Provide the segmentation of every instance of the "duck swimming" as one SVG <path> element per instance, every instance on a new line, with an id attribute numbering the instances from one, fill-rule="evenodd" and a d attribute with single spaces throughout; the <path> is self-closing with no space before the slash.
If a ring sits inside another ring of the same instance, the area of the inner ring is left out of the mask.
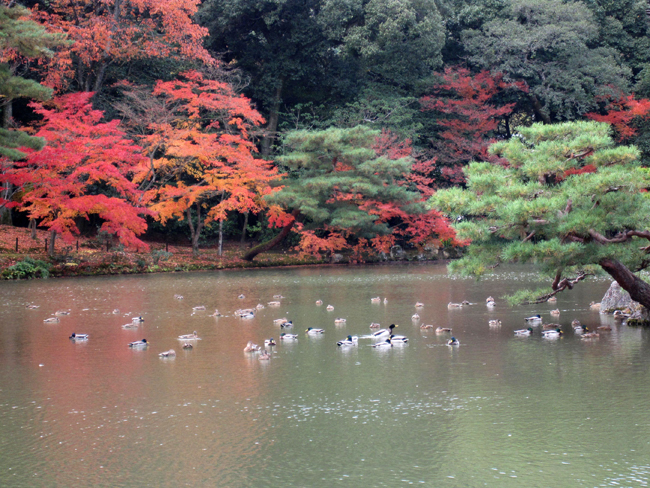
<path id="1" fill-rule="evenodd" d="M 371 298 L 371 303 L 381 303 L 381 298 L 379 297 L 373 297 L 375 298 Z"/>
<path id="2" fill-rule="evenodd" d="M 337 342 L 337 346 L 357 346 L 358 344 L 358 338 L 359 337 L 355 336 L 348 335 L 346 339 Z"/>
<path id="3" fill-rule="evenodd" d="M 334 310 L 334 306 L 330 305 L 327 305 L 326 310 L 328 311 L 332 311 Z"/>
<path id="4" fill-rule="evenodd" d="M 335 324 L 342 324 L 346 323 L 346 319 L 344 318 L 336 318 L 334 321 Z"/>
<path id="5" fill-rule="evenodd" d="M 182 300 L 184 297 L 182 295 L 176 294 L 174 296 L 175 299 Z"/>
<path id="6" fill-rule="evenodd" d="M 265 308 L 264 304 L 258 303 L 255 308 L 258 310 L 261 310 Z"/>
<path id="7" fill-rule="evenodd" d="M 489 320 L 488 324 L 489 324 L 490 327 L 500 327 L 502 324 L 500 320 L 492 319 L 494 320 Z"/>
<path id="8" fill-rule="evenodd" d="M 59 323 L 59 318 L 55 317 L 51 317 L 46 319 L 42 322 L 47 323 Z"/>
<path id="9" fill-rule="evenodd" d="M 280 340 L 296 340 L 298 339 L 298 335 L 297 334 L 281 333 L 280 336 Z"/>
<path id="10" fill-rule="evenodd" d="M 416 321 L 420 320 L 420 318 L 419 314 L 415 313 L 416 314 L 413 314 L 411 318 L 413 320 L 411 321 Z"/>
<path id="11" fill-rule="evenodd" d="M 393 347 L 390 337 L 388 337 L 385 341 L 376 343 L 371 345 L 371 347 L 376 348 L 383 349 Z"/>
<path id="12" fill-rule="evenodd" d="M 200 340 L 200 339 L 197 334 L 197 331 L 194 331 L 194 332 L 190 334 L 186 334 L 178 336 L 178 340 Z"/>
<path id="13" fill-rule="evenodd" d="M 554 316 L 560 316 L 561 313 L 559 309 L 555 309 L 550 311 L 550 314 Z"/>
<path id="14" fill-rule="evenodd" d="M 559 328 L 555 328 L 557 329 L 547 330 L 542 332 L 542 337 L 551 339 L 554 338 L 559 338 L 563 333 L 561 329 Z"/>
<path id="15" fill-rule="evenodd" d="M 170 349 L 170 350 L 159 353 L 159 357 L 164 357 L 162 358 L 169 357 L 174 357 L 176 356 L 176 352 L 172 349 Z"/>
<path id="16" fill-rule="evenodd" d="M 537 314 L 532 316 L 530 316 L 523 319 L 527 322 L 534 323 L 541 322 L 542 320 L 541 315 Z"/>
<path id="17" fill-rule="evenodd" d="M 459 346 L 460 344 L 458 340 L 454 337 L 452 337 L 447 343 L 448 346 Z"/>
<path id="18" fill-rule="evenodd" d="M 201 306 L 196 306 L 191 309 L 194 311 L 205 311 L 206 309 L 207 308 L 203 305 L 199 305 Z"/>
<path id="19" fill-rule="evenodd" d="M 192 349 L 193 347 L 194 346 L 190 343 L 184 343 L 182 347 L 184 348 L 182 349 Z"/>
<path id="20" fill-rule="evenodd" d="M 423 308 L 424 306 L 425 305 L 421 302 L 416 302 L 415 307 L 416 308 Z"/>
<path id="21" fill-rule="evenodd" d="M 143 323 L 145 320 L 142 316 L 132 317 L 132 323 L 136 324 Z"/>
<path id="22" fill-rule="evenodd" d="M 277 345 L 276 341 L 272 338 L 264 340 L 264 344 L 267 346 L 275 346 Z"/>
<path id="23" fill-rule="evenodd" d="M 322 300 L 318 300 L 314 303 L 318 306 L 320 306 L 324 303 L 323 302 Z"/>
<path id="24" fill-rule="evenodd" d="M 219 312 L 218 308 L 217 310 L 216 308 L 214 313 L 209 316 L 211 317 L 220 317 L 223 315 Z"/>
<path id="25" fill-rule="evenodd" d="M 149 344 L 146 339 L 142 339 L 141 341 L 137 341 L 131 342 L 127 345 L 130 347 L 147 347 Z"/>
<path id="26" fill-rule="evenodd" d="M 530 336 L 534 330 L 530 327 L 526 329 L 523 329 L 515 330 L 514 333 L 516 336 Z"/>
<path id="27" fill-rule="evenodd" d="M 279 307 L 281 304 L 281 302 L 277 301 L 272 301 L 268 302 L 268 305 L 272 307 Z"/>
<path id="28" fill-rule="evenodd" d="M 73 332 L 69 338 L 70 339 L 74 341 L 83 341 L 88 340 L 89 336 L 89 334 L 77 334 Z"/>
<path id="29" fill-rule="evenodd" d="M 281 329 L 282 328 L 292 328 L 293 326 L 293 325 L 292 321 L 287 321 L 280 324 Z"/>
<path id="30" fill-rule="evenodd" d="M 256 344 L 252 343 L 252 341 L 248 341 L 248 342 L 245 348 L 244 347 L 244 352 L 256 352 L 261 350 L 261 347 Z"/>
<path id="31" fill-rule="evenodd" d="M 273 320 L 274 325 L 281 325 L 290 321 L 285 317 L 284 318 L 280 318 L 276 319 Z"/>
<path id="32" fill-rule="evenodd" d="M 390 339 L 391 344 L 397 344 L 401 343 L 403 344 L 408 342 L 408 338 L 405 336 L 403 336 L 391 335 L 389 339 Z"/>
<path id="33" fill-rule="evenodd" d="M 449 302 L 447 306 L 448 309 L 460 309 L 464 306 L 460 303 L 457 303 Z"/>
<path id="34" fill-rule="evenodd" d="M 258 359 L 261 360 L 269 360 L 271 359 L 271 355 L 265 350 L 264 350 L 260 352 Z"/>
<path id="35" fill-rule="evenodd" d="M 452 329 L 451 328 L 437 327 L 435 332 L 438 334 L 445 333 L 451 333 Z"/>
<path id="36" fill-rule="evenodd" d="M 422 329 L 433 329 L 434 327 L 434 325 L 430 324 L 421 324 L 420 327 Z"/>
<path id="37" fill-rule="evenodd" d="M 310 335 L 317 335 L 322 334 L 324 333 L 324 329 L 315 328 L 309 327 L 305 332 Z"/>
<path id="38" fill-rule="evenodd" d="M 71 314 L 69 313 L 71 312 L 67 311 L 60 310 L 55 312 L 55 316 L 66 316 Z"/>
<path id="39" fill-rule="evenodd" d="M 398 327 L 398 325 L 392 324 L 387 328 L 383 329 L 382 329 L 371 334 L 372 337 L 377 339 L 386 337 L 390 337 L 390 335 L 392 335 L 394 327 Z"/>

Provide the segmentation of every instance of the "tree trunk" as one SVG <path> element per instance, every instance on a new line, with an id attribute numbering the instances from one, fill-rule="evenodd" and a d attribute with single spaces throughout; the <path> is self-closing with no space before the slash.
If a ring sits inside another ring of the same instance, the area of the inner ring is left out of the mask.
<path id="1" fill-rule="evenodd" d="M 280 79 L 274 95 L 273 101 L 270 110 L 267 127 L 267 133 L 262 141 L 261 148 L 261 156 L 266 159 L 270 155 L 272 143 L 275 140 L 279 117 L 279 111 L 280 107 L 283 83 L 283 79 Z"/>
<path id="2" fill-rule="evenodd" d="M 55 230 L 51 230 L 49 246 L 49 248 L 48 252 L 49 256 L 53 256 L 55 253 L 55 241 L 57 233 Z"/>
<path id="3" fill-rule="evenodd" d="M 534 112 L 537 118 L 541 119 L 545 124 L 551 124 L 551 120 L 549 115 L 545 113 L 542 104 L 536 96 L 531 94 L 530 99 L 532 103 Z"/>
<path id="4" fill-rule="evenodd" d="M 1 128 L 8 129 L 11 125 L 13 114 L 13 107 L 12 100 L 7 100 L 2 105 L 2 117 Z M 3 205 L 0 208 L 0 224 L 13 225 L 11 211 L 10 209 Z M 0 198 L 7 200 L 12 196 L 12 184 L 6 180 L 1 188 L 0 186 Z M 12 163 L 8 162 L 7 167 Z"/>
<path id="5" fill-rule="evenodd" d="M 631 298 L 650 310 L 650 284 L 641 279 L 633 273 L 619 261 L 611 258 L 603 258 L 598 263 L 621 287 L 629 293 Z"/>
<path id="6" fill-rule="evenodd" d="M 199 240 L 202 227 L 201 214 L 200 205 L 197 201 L 196 205 L 197 209 L 197 223 L 196 228 L 192 221 L 191 211 L 191 207 L 187 208 L 186 212 L 188 223 L 190 229 L 192 252 L 194 256 L 198 256 L 199 252 Z"/>
<path id="7" fill-rule="evenodd" d="M 243 247 L 245 244 L 247 227 L 248 223 L 249 216 L 249 212 L 247 210 L 244 214 L 244 221 L 240 243 L 240 247 Z"/>
<path id="8" fill-rule="evenodd" d="M 219 232 L 218 251 L 218 256 L 222 257 L 223 251 L 223 219 L 219 221 Z"/>
<path id="9" fill-rule="evenodd" d="M 282 228 L 281 232 L 275 237 L 271 240 L 254 247 L 245 254 L 243 258 L 244 260 L 251 261 L 259 254 L 263 252 L 267 251 L 271 249 L 284 240 L 284 239 L 289 233 L 293 227 L 296 221 L 296 219 L 300 211 L 296 209 L 291 214 L 293 218 L 291 222 Z"/>
<path id="10" fill-rule="evenodd" d="M 35 240 L 37 239 L 36 228 L 37 227 L 36 223 L 36 219 L 32 218 L 30 218 L 28 227 L 31 231 L 31 239 Z"/>

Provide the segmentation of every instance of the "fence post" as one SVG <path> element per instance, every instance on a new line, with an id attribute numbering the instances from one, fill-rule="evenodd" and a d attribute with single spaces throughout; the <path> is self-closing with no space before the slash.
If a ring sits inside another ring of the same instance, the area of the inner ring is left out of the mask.
<path id="1" fill-rule="evenodd" d="M 47 255 L 48 249 L 48 240 L 46 237 L 45 242 L 45 252 Z"/>
<path id="2" fill-rule="evenodd" d="M 76 246 L 76 250 L 79 251 L 79 242 L 77 239 Z"/>
<path id="3" fill-rule="evenodd" d="M 18 252 L 19 244 L 19 239 L 17 236 L 16 240 L 16 244 L 15 246 L 16 252 Z"/>
<path id="4" fill-rule="evenodd" d="M 166 241 L 165 245 L 166 249 L 166 252 L 170 252 L 168 250 L 168 244 Z"/>

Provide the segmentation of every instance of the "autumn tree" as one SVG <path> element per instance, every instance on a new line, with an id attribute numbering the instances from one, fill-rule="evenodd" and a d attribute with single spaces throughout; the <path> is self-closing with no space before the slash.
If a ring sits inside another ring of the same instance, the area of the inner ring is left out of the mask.
<path id="1" fill-rule="evenodd" d="M 168 82 L 159 81 L 151 94 L 133 87 L 126 92 L 129 102 L 119 107 L 129 120 L 129 127 L 140 132 L 137 138 L 148 156 L 148 162 L 141 167 L 136 180 L 146 192 L 146 200 L 163 224 L 170 218 L 185 219 L 189 227 L 193 252 L 197 253 L 202 230 L 207 223 L 216 221 L 220 223 L 220 242 L 222 238 L 222 224 L 229 211 L 258 213 L 265 205 L 263 196 L 271 191 L 269 182 L 279 176 L 269 162 L 255 157 L 257 149 L 250 139 L 250 130 L 262 124 L 263 118 L 251 105 L 249 99 L 237 95 L 229 84 L 221 80 L 209 79 L 197 71 L 184 72 L 181 79 Z"/>
<path id="2" fill-rule="evenodd" d="M 460 237 L 472 240 L 467 253 L 460 261 L 452 263 L 449 270 L 467 275 L 480 276 L 502 263 L 534 263 L 551 281 L 550 290 L 519 293 L 515 299 L 539 302 L 571 287 L 600 269 L 609 274 L 638 302 L 650 308 L 650 286 L 636 274 L 650 265 L 650 247 L 644 243 L 650 239 L 650 201 L 644 192 L 650 185 L 648 171 L 640 167 L 637 149 L 631 146 L 616 146 L 610 134 L 610 125 L 603 123 L 582 121 L 551 125 L 535 124 L 530 127 L 518 127 L 514 138 L 491 145 L 490 152 L 509 161 L 506 167 L 483 162 L 473 162 L 466 169 L 467 189 L 455 188 L 437 192 L 431 199 L 432 206 L 459 223 L 455 225 Z"/>
<path id="3" fill-rule="evenodd" d="M 73 81 L 72 87 L 82 91 L 100 91 L 106 79 L 107 71 L 110 67 L 148 58 L 169 59 L 189 59 L 212 65 L 213 59 L 201 44 L 208 31 L 194 22 L 193 17 L 197 12 L 199 0 L 189 0 L 178 2 L 167 0 L 110 0 L 99 2 L 88 0 L 53 0 L 45 4 L 45 9 L 39 13 L 42 21 L 61 32 L 65 32 L 74 42 L 70 49 L 55 58 L 48 66 L 46 84 L 58 88 L 66 87 Z"/>
<path id="4" fill-rule="evenodd" d="M 315 229 L 325 230 L 335 239 L 348 236 L 369 240 L 375 239 L 377 247 L 393 244 L 396 233 L 410 233 L 418 236 L 416 241 L 422 245 L 434 229 L 443 235 L 446 231 L 444 220 L 436 211 L 428 215 L 421 201 L 421 194 L 408 188 L 404 176 L 410 173 L 412 162 L 409 151 L 402 147 L 391 153 L 386 144 L 379 140 L 380 132 L 360 126 L 352 129 L 329 129 L 321 131 L 297 131 L 289 133 L 284 138 L 286 153 L 277 160 L 288 171 L 290 176 L 282 181 L 283 186 L 279 191 L 268 196 L 267 200 L 271 206 L 271 223 L 282 229 L 275 238 L 252 249 L 244 258 L 249 260 L 278 244 L 294 228 L 300 229 L 307 238 L 306 245 L 312 245 Z M 443 238 L 454 238 L 451 229 Z M 422 225 L 423 219 L 428 221 L 427 225 Z"/>
<path id="5" fill-rule="evenodd" d="M 70 242 L 79 231 L 75 220 L 95 215 L 102 220 L 101 230 L 116 235 L 124 245 L 148 247 L 136 237 L 146 231 L 146 222 L 142 216 L 150 213 L 138 204 L 139 192 L 130 177 L 142 160 L 142 149 L 125 137 L 125 133 L 119 127 L 119 121 L 101 122 L 104 113 L 92 109 L 90 101 L 93 93 L 74 93 L 54 99 L 52 109 L 33 102 L 34 111 L 43 117 L 43 124 L 35 135 L 43 138 L 48 144 L 40 151 L 25 149 L 27 157 L 17 163 L 10 176 L 13 183 L 22 188 L 21 207 L 31 218 L 40 219 L 40 224 L 51 231 L 50 254 L 54 253 L 56 235 L 61 235 L 65 242 Z"/>
<path id="6" fill-rule="evenodd" d="M 486 161 L 495 162 L 498 158 L 488 153 L 488 147 L 495 137 L 499 123 L 503 124 L 505 137 L 510 137 L 509 119 L 516 102 L 506 103 L 502 100 L 511 92 L 526 93 L 526 85 L 522 82 L 506 82 L 500 73 L 493 75 L 486 71 L 473 75 L 464 67 L 450 67 L 440 74 L 442 82 L 434 87 L 433 94 L 425 96 L 420 99 L 422 110 L 439 114 L 436 123 L 442 130 L 432 142 L 435 155 L 439 166 L 443 184 L 455 184 L 463 182 L 463 166 L 472 161 Z"/>

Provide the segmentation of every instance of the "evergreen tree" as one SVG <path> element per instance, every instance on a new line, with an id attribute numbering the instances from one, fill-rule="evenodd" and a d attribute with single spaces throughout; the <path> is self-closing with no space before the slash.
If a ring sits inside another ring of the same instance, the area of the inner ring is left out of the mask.
<path id="1" fill-rule="evenodd" d="M 553 280 L 549 293 L 521 293 L 515 298 L 522 300 L 543 301 L 601 269 L 608 273 L 637 301 L 650 308 L 650 286 L 634 273 L 650 266 L 650 246 L 643 243 L 650 238 L 650 200 L 645 192 L 650 185 L 650 174 L 639 164 L 637 148 L 630 146 L 615 146 L 608 124 L 582 121 L 551 125 L 535 124 L 530 127 L 518 127 L 514 138 L 491 145 L 490 152 L 509 161 L 506 167 L 479 162 L 471 163 L 466 171 L 467 189 L 456 188 L 440 191 L 431 198 L 432 205 L 457 221 L 456 227 L 460 238 L 472 239 L 467 255 L 451 266 L 452 272 L 479 276 L 503 262 L 534 263 Z"/>

